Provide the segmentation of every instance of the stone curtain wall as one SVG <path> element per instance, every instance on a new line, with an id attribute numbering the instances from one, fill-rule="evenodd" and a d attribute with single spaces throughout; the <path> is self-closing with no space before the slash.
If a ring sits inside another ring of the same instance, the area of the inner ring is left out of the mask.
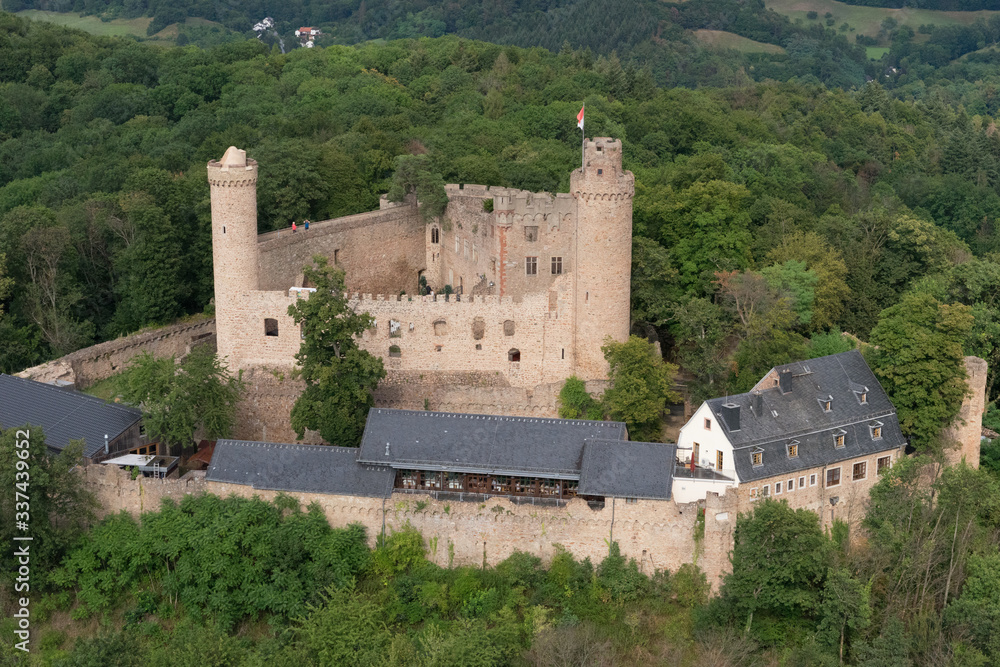
<path id="1" fill-rule="evenodd" d="M 704 537 L 698 536 L 698 504 L 677 505 L 671 501 L 625 501 L 608 499 L 603 509 L 593 510 L 583 500 L 575 499 L 560 507 L 513 503 L 505 498 L 489 498 L 484 502 L 440 501 L 421 494 L 395 494 L 389 499 L 302 493 L 289 493 L 304 506 L 317 502 L 334 528 L 359 522 L 366 527 L 371 547 L 385 526 L 387 534 L 409 524 L 422 533 L 430 560 L 442 566 L 497 564 L 515 551 L 529 552 L 549 562 L 560 544 L 579 559 L 588 558 L 597 564 L 607 555 L 613 527 L 613 539 L 619 543 L 624 556 L 635 559 L 647 575 L 660 568 L 675 571 L 682 564 L 697 561 L 716 588 L 727 564 L 735 513 L 724 498 L 710 498 L 711 522 L 706 515 Z M 95 492 L 105 515 L 124 510 L 138 517 L 142 511 L 157 510 L 163 497 L 180 501 L 185 494 L 213 493 L 224 497 L 233 495 L 273 500 L 279 493 L 240 485 L 205 481 L 203 474 L 190 473 L 180 480 L 131 479 L 129 473 L 110 466 L 91 466 L 81 469 L 89 488 Z"/>
<path id="2" fill-rule="evenodd" d="M 395 294 L 405 290 L 408 294 L 417 294 L 418 273 L 425 268 L 425 239 L 426 227 L 413 204 L 388 205 L 384 209 L 311 224 L 307 233 L 299 220 L 298 232 L 293 233 L 290 228 L 262 234 L 258 238 L 259 289 L 267 291 L 286 291 L 293 286 L 303 286 L 303 267 L 311 263 L 315 254 L 326 256 L 332 265 L 336 256 L 337 263 L 346 273 L 348 291 Z"/>
<path id="3" fill-rule="evenodd" d="M 146 351 L 157 357 L 183 357 L 196 345 L 216 345 L 215 319 L 204 319 L 196 321 L 182 323 L 139 333 L 78 350 L 60 358 L 18 373 L 19 377 L 50 383 L 60 380 L 74 383 L 79 388 L 83 388 L 123 371 L 133 357 Z"/>

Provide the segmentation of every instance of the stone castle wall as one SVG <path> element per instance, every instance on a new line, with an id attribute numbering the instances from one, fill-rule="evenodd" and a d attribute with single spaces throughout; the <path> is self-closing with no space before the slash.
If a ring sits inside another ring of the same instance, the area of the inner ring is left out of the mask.
<path id="1" fill-rule="evenodd" d="M 597 564 L 607 555 L 609 540 L 618 541 L 623 555 L 635 559 L 646 574 L 662 568 L 674 571 L 684 563 L 697 562 L 706 572 L 710 581 L 717 589 L 722 574 L 728 569 L 728 557 L 736 516 L 733 495 L 708 499 L 704 535 L 698 535 L 699 505 L 660 501 L 608 499 L 602 509 L 591 509 L 583 500 L 575 499 L 560 507 L 515 503 L 505 498 L 490 498 L 485 503 L 437 500 L 421 494 L 395 494 L 388 499 L 306 493 L 289 493 L 304 506 L 317 502 L 333 527 L 344 527 L 355 522 L 365 526 L 371 547 L 384 528 L 388 534 L 409 524 L 422 533 L 430 560 L 442 566 L 497 564 L 515 551 L 529 552 L 549 562 L 560 544 L 579 559 L 589 558 Z M 96 493 L 104 515 L 124 510 L 134 515 L 157 509 L 165 497 L 179 502 L 186 494 L 214 493 L 220 496 L 258 497 L 271 501 L 279 492 L 253 489 L 249 486 L 206 481 L 203 474 L 190 473 L 180 480 L 131 479 L 129 473 L 110 466 L 89 466 L 82 469 L 88 487 Z"/>
<path id="2" fill-rule="evenodd" d="M 132 358 L 146 351 L 156 357 L 184 357 L 194 346 L 206 344 L 214 347 L 216 343 L 215 320 L 210 318 L 176 324 L 123 337 L 78 350 L 58 359 L 21 371 L 17 376 L 42 382 L 51 383 L 58 381 L 68 382 L 84 388 L 123 371 Z"/>
<path id="3" fill-rule="evenodd" d="M 427 228 L 413 203 L 387 205 L 384 209 L 310 224 L 308 232 L 301 225 L 294 234 L 290 228 L 260 235 L 257 244 L 257 259 L 259 270 L 259 290 L 284 291 L 293 286 L 303 286 L 303 267 L 312 263 L 312 257 L 318 253 L 345 270 L 348 291 L 397 294 L 401 291 L 416 295 L 418 275 L 425 267 L 425 236 Z"/>

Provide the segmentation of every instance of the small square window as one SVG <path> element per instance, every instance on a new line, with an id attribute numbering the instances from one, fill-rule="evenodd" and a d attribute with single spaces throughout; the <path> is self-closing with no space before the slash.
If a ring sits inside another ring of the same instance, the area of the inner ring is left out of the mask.
<path id="1" fill-rule="evenodd" d="M 852 476 L 854 482 L 855 481 L 864 480 L 867 476 L 867 462 L 860 462 L 853 465 Z"/>
<path id="2" fill-rule="evenodd" d="M 551 257 L 551 273 L 554 275 L 558 275 L 562 274 L 563 270 L 562 261 L 562 257 Z"/>
<path id="3" fill-rule="evenodd" d="M 789 492 L 793 491 L 795 487 L 794 484 L 794 479 L 789 479 L 786 484 L 786 488 Z"/>
<path id="4" fill-rule="evenodd" d="M 840 484 L 841 476 L 841 471 L 839 467 L 837 468 L 829 469 L 826 473 L 826 487 L 831 487 L 836 486 Z"/>
<path id="5" fill-rule="evenodd" d="M 482 350 L 482 345 L 480 344 L 476 344 L 475 349 L 478 351 Z"/>
<path id="6" fill-rule="evenodd" d="M 755 467 L 762 466 L 763 460 L 762 461 L 763 452 L 752 452 L 752 465 Z"/>
<path id="7" fill-rule="evenodd" d="M 597 172 L 599 174 L 597 175 L 602 175 L 604 170 L 599 168 Z"/>
<path id="8" fill-rule="evenodd" d="M 769 485 L 764 485 L 761 489 L 761 496 L 766 498 L 770 496 L 770 489 Z"/>
<path id="9" fill-rule="evenodd" d="M 800 476 L 798 479 L 798 488 L 802 488 L 805 487 L 805 476 Z"/>
<path id="10" fill-rule="evenodd" d="M 711 429 L 711 420 L 707 418 L 705 419 L 704 420 L 704 429 L 710 431 Z"/>
<path id="11" fill-rule="evenodd" d="M 882 438 L 882 426 L 878 425 L 871 428 L 871 435 L 873 440 L 878 440 Z"/>
<path id="12" fill-rule="evenodd" d="M 774 486 L 775 490 L 775 495 L 780 495 L 782 492 L 782 483 L 780 482 L 776 482 Z"/>
<path id="13" fill-rule="evenodd" d="M 885 456 L 877 459 L 877 468 L 876 470 L 877 474 L 881 474 L 885 470 L 889 469 L 891 466 L 891 456 Z"/>
<path id="14" fill-rule="evenodd" d="M 787 454 L 788 458 L 798 458 L 798 442 L 793 442 L 786 445 Z"/>
<path id="15" fill-rule="evenodd" d="M 816 486 L 817 482 L 817 475 L 815 474 L 811 474 L 810 476 L 809 487 Z"/>
<path id="16" fill-rule="evenodd" d="M 750 499 L 752 500 L 756 500 L 758 496 L 758 489 L 756 488 L 751 488 L 750 491 Z"/>
<path id="17" fill-rule="evenodd" d="M 443 348 L 443 346 L 441 345 L 436 345 L 435 347 L 435 351 L 437 352 L 441 352 Z"/>
<path id="18" fill-rule="evenodd" d="M 638 500 L 637 498 L 626 498 L 625 500 L 626 504 L 636 504 Z"/>
<path id="19" fill-rule="evenodd" d="M 538 240 L 538 226 L 524 226 L 525 240 L 528 242 L 534 242 Z"/>
<path id="20" fill-rule="evenodd" d="M 537 257 L 532 257 L 528 256 L 525 262 L 526 275 L 531 276 L 537 275 Z"/>

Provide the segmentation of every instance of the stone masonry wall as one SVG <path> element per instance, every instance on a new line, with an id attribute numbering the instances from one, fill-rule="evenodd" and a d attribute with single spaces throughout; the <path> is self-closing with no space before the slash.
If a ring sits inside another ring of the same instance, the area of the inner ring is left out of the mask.
<path id="1" fill-rule="evenodd" d="M 982 431 L 982 418 L 986 408 L 987 361 L 973 356 L 966 356 L 964 360 L 967 376 L 967 382 L 970 392 L 964 399 L 959 413 L 952 425 L 944 431 L 943 436 L 946 443 L 951 443 L 950 447 L 946 446 L 945 457 L 948 465 L 954 465 L 964 460 L 972 467 L 979 467 L 981 437 Z"/>
<path id="2" fill-rule="evenodd" d="M 387 370 L 434 372 L 488 372 L 503 377 L 507 384 L 524 387 L 561 380 L 572 374 L 572 350 L 567 348 L 570 341 L 571 322 L 550 309 L 550 299 L 544 295 L 531 295 L 517 304 L 511 299 L 494 296 L 438 297 L 406 297 L 356 294 L 349 302 L 353 309 L 369 313 L 375 320 L 375 326 L 362 334 L 358 346 L 382 358 Z M 296 292 L 257 292 L 242 292 L 219 317 L 234 334 L 220 348 L 220 354 L 230 357 L 230 368 L 274 367 L 291 368 L 301 343 L 300 329 L 286 312 L 299 296 Z M 278 335 L 267 335 L 265 319 L 273 319 Z M 511 349 L 519 352 L 519 361 L 510 362 Z"/>
<path id="3" fill-rule="evenodd" d="M 123 337 L 78 350 L 53 361 L 20 372 L 16 376 L 43 382 L 51 383 L 59 380 L 74 383 L 79 388 L 83 388 L 123 371 L 133 357 L 146 351 L 157 357 L 183 357 L 195 346 L 205 344 L 215 347 L 215 319 L 202 319 L 168 326 Z"/>
<path id="4" fill-rule="evenodd" d="M 371 546 L 384 527 L 388 534 L 409 524 L 422 533 L 430 560 L 442 566 L 497 564 L 517 550 L 529 552 L 548 562 L 556 552 L 556 544 L 564 547 L 579 559 L 588 558 L 598 563 L 607 555 L 609 539 L 619 542 L 623 555 L 635 559 L 647 574 L 656 569 L 676 570 L 681 564 L 698 561 L 715 585 L 728 563 L 727 541 L 736 514 L 730 510 L 727 519 L 718 519 L 730 505 L 726 499 L 711 498 L 713 513 L 711 524 L 706 523 L 704 538 L 696 539 L 698 504 L 677 505 L 671 501 L 639 501 L 632 503 L 608 498 L 603 509 L 594 510 L 578 498 L 561 507 L 513 503 L 505 498 L 491 498 L 484 503 L 435 500 L 422 494 L 395 494 L 389 499 L 302 493 L 290 493 L 304 506 L 317 502 L 334 528 L 359 522 L 366 527 Z M 130 479 L 130 474 L 110 466 L 90 466 L 83 469 L 87 485 L 96 493 L 105 514 L 126 510 L 137 517 L 141 511 L 156 510 L 164 497 L 179 501 L 186 494 L 214 493 L 223 497 L 233 495 L 273 500 L 279 493 L 245 486 L 206 481 L 203 476 L 187 476 L 179 480 Z"/>
<path id="5" fill-rule="evenodd" d="M 267 291 L 284 291 L 293 286 L 303 286 L 303 266 L 311 264 L 313 255 L 322 254 L 345 270 L 348 291 L 397 294 L 402 290 L 410 294 L 417 294 L 418 273 L 425 268 L 425 241 L 426 225 L 419 216 L 415 204 L 388 205 L 385 209 L 310 224 L 308 232 L 300 225 L 298 231 L 293 233 L 290 228 L 260 235 L 258 241 L 259 289 Z"/>

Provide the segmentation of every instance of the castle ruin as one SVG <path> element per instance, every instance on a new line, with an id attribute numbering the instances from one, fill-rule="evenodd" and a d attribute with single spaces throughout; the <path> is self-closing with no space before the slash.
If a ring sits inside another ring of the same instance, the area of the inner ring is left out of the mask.
<path id="1" fill-rule="evenodd" d="M 418 388 L 434 382 L 477 388 L 477 402 L 516 414 L 509 389 L 521 389 L 521 400 L 535 392 L 552 395 L 551 386 L 574 374 L 584 380 L 604 381 L 608 368 L 600 348 L 607 337 L 623 342 L 629 333 L 633 174 L 622 167 L 622 142 L 605 137 L 586 141 L 584 165 L 571 173 L 571 192 L 556 195 L 477 185 L 447 185 L 448 203 L 444 216 L 426 224 L 414 202 L 392 203 L 382 198 L 380 210 L 311 224 L 309 231 L 288 229 L 257 235 L 257 164 L 242 151 L 231 146 L 221 160 L 209 162 L 218 351 L 232 369 L 292 369 L 301 340 L 299 327 L 287 314 L 289 304 L 308 295 L 302 269 L 318 253 L 344 270 L 352 307 L 372 314 L 376 324 L 358 340 L 361 347 L 384 360 L 395 407 L 423 407 Z M 418 296 L 419 277 L 440 291 L 432 296 Z M 552 416 L 555 407 L 548 401 L 540 412 Z M 452 286 L 454 295 L 439 293 L 446 284 Z"/>

